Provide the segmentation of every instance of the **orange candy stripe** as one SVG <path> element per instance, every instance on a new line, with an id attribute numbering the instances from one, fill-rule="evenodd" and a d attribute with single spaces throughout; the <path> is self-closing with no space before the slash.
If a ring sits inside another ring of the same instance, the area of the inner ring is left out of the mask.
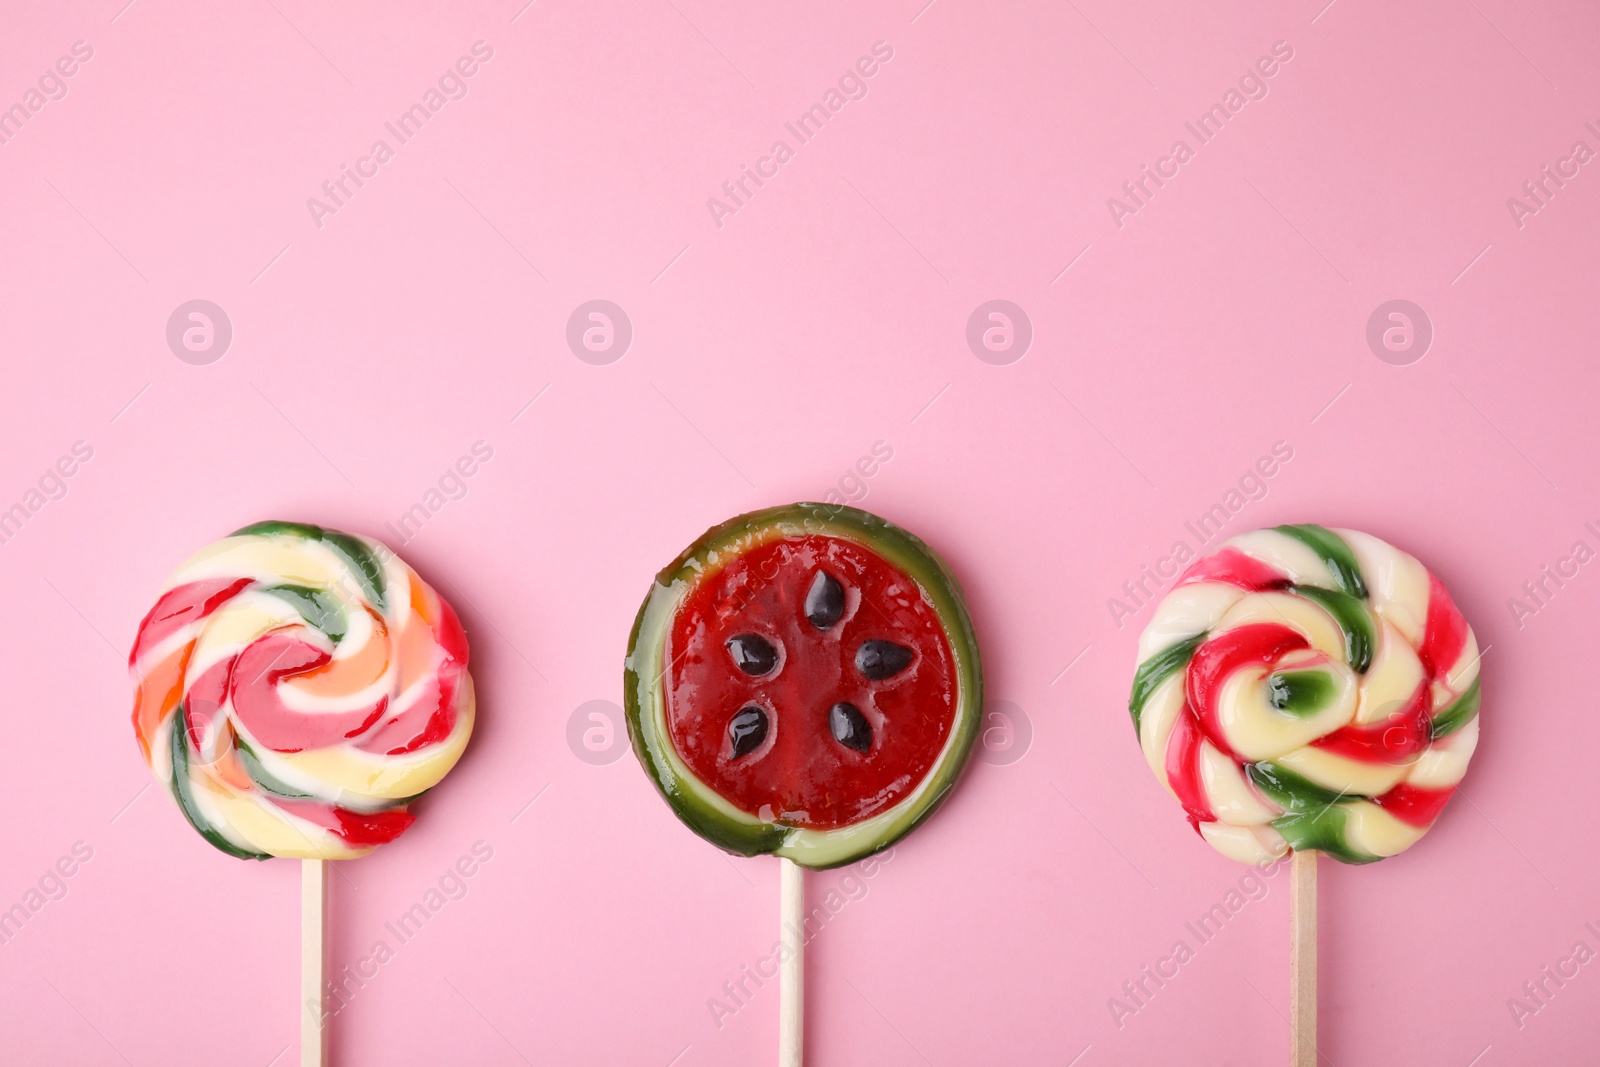
<path id="1" fill-rule="evenodd" d="M 190 642 L 157 664 L 142 680 L 137 690 L 132 718 L 144 756 L 149 762 L 155 733 L 162 722 L 171 715 L 182 699 L 184 672 L 195 642 Z"/>
<path id="2" fill-rule="evenodd" d="M 376 615 L 372 615 L 373 634 L 363 648 L 354 655 L 344 659 L 335 659 L 324 665 L 298 675 L 288 684 L 312 696 L 335 697 L 356 693 L 377 681 L 388 667 L 388 630 Z"/>

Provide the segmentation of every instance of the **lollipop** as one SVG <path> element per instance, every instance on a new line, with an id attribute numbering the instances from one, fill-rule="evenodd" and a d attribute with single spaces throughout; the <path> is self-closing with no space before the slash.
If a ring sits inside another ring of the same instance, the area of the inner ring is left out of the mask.
<path id="1" fill-rule="evenodd" d="M 266 522 L 247 527 L 195 554 L 173 574 L 139 629 L 129 661 L 136 688 L 133 722 L 139 744 L 158 782 L 170 791 L 187 821 L 214 847 L 236 858 L 302 858 L 307 945 L 302 1053 L 306 1063 L 321 1063 L 322 925 L 325 916 L 326 860 L 357 858 L 396 838 L 415 820 L 408 803 L 440 781 L 459 759 L 471 734 L 475 708 L 465 635 L 452 609 L 393 553 L 376 541 L 303 524 Z"/>
<path id="2" fill-rule="evenodd" d="M 975 636 L 956 579 L 926 545 L 904 530 L 855 508 L 800 504 L 746 514 L 711 529 L 658 575 L 637 617 L 626 662 L 625 697 L 632 746 L 643 767 L 679 818 L 710 843 L 737 855 L 775 854 L 783 860 L 780 930 L 785 947 L 780 1010 L 780 1063 L 800 1062 L 802 869 L 844 865 L 888 847 L 927 818 L 954 785 L 980 727 L 981 675 Z"/>
<path id="3" fill-rule="evenodd" d="M 1414 844 L 1433 824 L 1462 778 L 1478 739 L 1479 653 L 1474 636 L 1442 584 L 1415 558 L 1368 534 L 1293 524 L 1234 537 L 1191 565 L 1160 604 L 1141 638 L 1130 709 L 1146 760 L 1203 838 L 1224 855 L 1243 862 L 1268 863 L 1291 852 L 1295 931 L 1301 957 L 1295 969 L 1295 1054 L 1315 1063 L 1315 853 L 1320 851 L 1346 863 L 1368 863 L 1399 853 Z"/>

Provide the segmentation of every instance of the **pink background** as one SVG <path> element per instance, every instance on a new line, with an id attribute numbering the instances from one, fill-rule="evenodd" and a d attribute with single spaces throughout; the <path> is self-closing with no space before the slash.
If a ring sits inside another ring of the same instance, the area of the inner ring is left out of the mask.
<path id="1" fill-rule="evenodd" d="M 166 572 L 197 546 L 257 518 L 302 518 L 379 536 L 480 439 L 494 456 L 401 551 L 456 604 L 470 630 L 483 714 L 474 747 L 404 838 L 335 878 L 336 959 L 353 964 L 480 839 L 494 857 L 353 999 L 334 1025 L 337 1063 L 744 1064 L 773 1057 L 776 989 L 717 1027 L 706 1002 L 772 947 L 777 864 L 727 859 L 678 824 L 629 755 L 593 766 L 568 747 L 568 719 L 587 701 L 619 702 L 625 634 L 653 572 L 714 520 L 839 488 L 927 538 L 963 575 L 985 651 L 990 695 L 1023 710 L 1032 745 L 1009 765 L 1002 742 L 811 944 L 808 1035 L 813 1064 L 1278 1064 L 1287 1048 L 1287 882 L 1280 876 L 1203 947 L 1184 929 L 1247 873 L 1199 842 L 1143 765 L 1124 707 L 1143 612 L 1119 629 L 1106 605 L 1281 440 L 1294 454 L 1227 530 L 1295 520 L 1361 527 L 1417 552 L 1448 582 L 1486 649 L 1483 745 L 1459 797 L 1418 847 L 1374 868 L 1323 867 L 1322 1046 L 1332 1064 L 1517 1064 L 1592 1060 L 1600 965 L 1589 963 L 1519 1028 L 1506 1002 L 1600 926 L 1592 623 L 1600 582 L 1594 563 L 1519 620 L 1507 602 L 1600 525 L 1594 426 L 1600 176 L 1591 163 L 1520 229 L 1505 202 L 1600 124 L 1599 13 L 1577 2 L 1112 4 L 598 2 L 359 5 L 98 0 L 88 5 L 13 5 L 0 38 L 0 105 L 19 100 L 80 39 L 94 54 L 0 151 L 0 302 L 6 319 L 0 509 L 18 502 L 77 440 L 94 453 L 0 550 L 8 703 L 0 909 L 21 901 L 79 840 L 94 854 L 0 951 L 0 1056 L 6 1063 L 287 1065 L 296 1057 L 297 866 L 233 861 L 206 847 L 149 779 L 128 724 L 124 652 Z M 1294 49 L 1267 87 L 1120 229 L 1105 205 L 1280 40 Z M 320 229 L 305 204 L 480 39 L 494 57 Z M 1425 308 L 1437 335 L 1421 361 L 1390 366 L 1364 340 L 1369 314 L 1396 297 Z M 1019 362 L 991 366 L 967 348 L 967 316 L 993 297 L 1021 305 L 1036 336 Z M 191 366 L 167 348 L 168 315 L 195 297 L 225 308 L 235 337 L 220 361 Z M 564 341 L 572 309 L 598 297 L 625 308 L 635 337 L 619 362 L 587 364 Z M 808 145 L 783 130 L 881 40 L 894 55 Z M 796 155 L 719 229 L 705 201 L 782 137 Z M 1196 956 L 1119 1029 L 1106 1002 L 1182 938 Z M 845 476 L 881 440 L 894 458 L 858 484 Z M 812 877 L 819 898 L 848 872 Z"/>

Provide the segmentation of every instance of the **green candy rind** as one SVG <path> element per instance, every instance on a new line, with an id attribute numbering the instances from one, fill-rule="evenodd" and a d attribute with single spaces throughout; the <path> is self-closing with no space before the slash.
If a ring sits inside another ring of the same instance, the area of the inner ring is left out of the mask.
<path id="1" fill-rule="evenodd" d="M 1293 593 L 1306 597 L 1321 606 L 1331 614 L 1344 633 L 1347 661 L 1356 674 L 1364 673 L 1370 666 L 1376 642 L 1376 629 L 1365 602 L 1347 593 L 1309 585 L 1295 585 L 1290 588 Z"/>
<path id="2" fill-rule="evenodd" d="M 1137 669 L 1129 701 L 1129 709 L 1137 735 L 1140 730 L 1141 715 L 1145 704 L 1156 688 L 1174 672 L 1185 667 L 1206 635 L 1201 633 L 1163 649 L 1145 660 Z"/>
<path id="3" fill-rule="evenodd" d="M 347 631 L 347 620 L 336 599 L 325 590 L 305 586 L 291 585 L 281 585 L 261 588 L 261 592 L 277 597 L 293 605 L 307 623 L 327 636 L 336 644 L 344 637 Z"/>
<path id="4" fill-rule="evenodd" d="M 292 536 L 324 543 L 344 560 L 365 595 L 381 614 L 387 611 L 385 582 L 382 565 L 364 541 L 352 535 L 308 524 L 277 520 L 268 520 L 249 525 L 234 532 L 231 536 Z"/>
<path id="5" fill-rule="evenodd" d="M 1480 686 L 1481 676 L 1475 678 L 1466 691 L 1436 715 L 1431 724 L 1430 739 L 1436 741 L 1462 729 L 1477 716 L 1481 702 Z"/>
<path id="6" fill-rule="evenodd" d="M 629 641 L 624 680 L 625 710 L 632 747 L 643 768 L 681 821 L 718 848 L 739 855 L 777 854 L 811 869 L 827 869 L 851 863 L 892 846 L 934 812 L 954 786 L 982 726 L 982 676 L 976 636 L 956 577 L 928 546 L 907 531 L 857 508 L 802 502 L 741 515 L 712 528 L 659 573 L 636 618 Z M 664 729 L 664 653 L 673 618 L 703 571 L 769 538 L 810 534 L 846 538 L 868 547 L 917 582 L 943 626 L 954 659 L 958 696 L 954 731 L 924 781 L 901 803 L 860 823 L 831 831 L 815 831 L 762 820 L 735 808 L 693 775 L 678 755 Z"/>
<path id="7" fill-rule="evenodd" d="M 271 858 L 269 854 L 248 850 L 235 845 L 205 819 L 191 795 L 187 771 L 188 763 L 187 746 L 184 739 L 186 715 L 184 707 L 181 703 L 177 708 L 171 721 L 172 793 L 184 816 L 205 840 L 221 851 L 236 858 L 264 860 Z"/>
<path id="8" fill-rule="evenodd" d="M 1344 592 L 1360 599 L 1366 599 L 1368 595 L 1359 564 L 1351 548 L 1341 537 L 1320 525 L 1310 524 L 1290 524 L 1274 527 L 1277 531 L 1298 540 L 1313 550 L 1328 567 L 1334 578 Z"/>

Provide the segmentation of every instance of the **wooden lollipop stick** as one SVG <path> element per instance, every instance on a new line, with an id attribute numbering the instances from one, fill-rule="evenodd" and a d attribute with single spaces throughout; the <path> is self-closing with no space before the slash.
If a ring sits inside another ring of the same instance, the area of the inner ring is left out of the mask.
<path id="1" fill-rule="evenodd" d="M 1291 1067 L 1317 1067 L 1318 1059 L 1317 1047 L 1317 854 L 1314 849 L 1293 851 L 1290 872 L 1291 943 L 1290 1010 L 1291 1038 Z"/>
<path id="2" fill-rule="evenodd" d="M 326 965 L 327 922 L 328 860 L 306 859 L 302 861 L 301 1022 L 301 1067 L 327 1067 L 327 1030 L 323 1024 L 321 1008 Z"/>
<path id="3" fill-rule="evenodd" d="M 780 918 L 780 942 L 791 950 L 780 964 L 779 989 L 779 1067 L 803 1067 L 804 1011 L 804 939 L 802 935 L 804 918 L 804 868 L 783 857 L 781 865 Z"/>

